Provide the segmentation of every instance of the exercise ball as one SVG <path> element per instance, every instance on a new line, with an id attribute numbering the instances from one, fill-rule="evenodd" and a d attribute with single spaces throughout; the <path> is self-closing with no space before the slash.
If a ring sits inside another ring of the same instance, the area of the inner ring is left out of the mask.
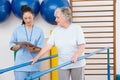
<path id="1" fill-rule="evenodd" d="M 0 23 L 4 22 L 10 15 L 11 11 L 11 6 L 9 1 L 7 0 L 0 0 Z"/>
<path id="2" fill-rule="evenodd" d="M 43 0 L 41 3 L 40 11 L 41 15 L 43 18 L 44 19 L 46 19 L 44 20 L 51 24 L 56 25 L 55 19 L 54 12 L 56 8 L 65 7 L 69 7 L 69 4 L 67 0 Z"/>
<path id="3" fill-rule="evenodd" d="M 12 10 L 15 16 L 21 19 L 22 19 L 22 15 L 21 8 L 23 5 L 27 5 L 32 8 L 33 11 L 35 16 L 37 16 L 38 12 L 39 14 L 40 5 L 39 0 L 12 0 L 12 4 L 11 2 L 12 6 Z"/>

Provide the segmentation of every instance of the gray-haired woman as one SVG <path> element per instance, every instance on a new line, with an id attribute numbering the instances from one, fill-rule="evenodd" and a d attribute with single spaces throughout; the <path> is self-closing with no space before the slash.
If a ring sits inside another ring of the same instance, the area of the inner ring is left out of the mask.
<path id="1" fill-rule="evenodd" d="M 68 61 L 72 60 L 73 64 L 63 67 L 59 69 L 59 80 L 70 80 L 70 75 L 72 80 L 83 80 L 84 76 L 84 67 L 86 63 L 84 59 L 80 61 L 76 61 L 78 60 L 76 59 L 82 55 L 84 55 L 85 41 L 84 36 L 82 30 L 79 25 L 75 24 L 72 23 L 72 21 L 71 10 L 69 8 L 63 7 L 64 8 L 60 8 L 56 9 L 54 14 L 56 18 L 56 21 L 58 25 L 59 26 L 55 28 L 52 33 L 46 44 L 39 53 L 33 60 L 32 58 L 33 63 L 35 63 L 38 59 L 39 58 L 45 53 L 53 47 L 54 44 L 56 46 L 58 50 L 59 64 L 59 65 Z"/>

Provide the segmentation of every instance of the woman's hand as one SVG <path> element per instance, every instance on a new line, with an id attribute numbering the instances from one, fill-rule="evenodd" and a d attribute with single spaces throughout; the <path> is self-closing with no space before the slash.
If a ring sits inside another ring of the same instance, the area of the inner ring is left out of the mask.
<path id="1" fill-rule="evenodd" d="M 78 56 L 76 55 L 75 54 L 72 58 L 72 62 L 74 63 L 78 62 L 77 61 Z"/>
<path id="2" fill-rule="evenodd" d="M 20 45 L 16 45 L 12 47 L 11 50 L 15 51 L 16 50 L 20 49 L 22 47 Z"/>
<path id="3" fill-rule="evenodd" d="M 25 47 L 28 51 L 33 52 L 34 52 L 35 47 L 34 46 L 30 46 L 30 45 L 25 44 L 21 46 Z"/>
<path id="4" fill-rule="evenodd" d="M 82 53 L 83 53 L 85 48 L 85 44 L 80 44 L 78 47 L 78 49 L 75 54 L 74 54 L 72 58 L 72 62 L 76 63 L 74 62 L 76 62 L 78 57 L 80 57 Z"/>
<path id="5" fill-rule="evenodd" d="M 32 61 L 32 65 L 33 64 L 41 57 L 43 57 L 41 56 L 45 54 L 43 53 L 45 53 L 52 48 L 52 45 L 51 45 L 48 44 L 44 45 L 42 49 L 40 51 L 36 57 L 29 61 Z"/>
<path id="6" fill-rule="evenodd" d="M 33 64 L 39 59 L 36 57 L 30 60 L 31 62 L 32 60 L 32 64 Z"/>

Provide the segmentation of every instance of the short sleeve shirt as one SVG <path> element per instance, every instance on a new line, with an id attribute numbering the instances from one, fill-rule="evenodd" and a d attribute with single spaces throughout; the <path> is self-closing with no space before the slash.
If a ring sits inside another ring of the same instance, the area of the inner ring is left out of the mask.
<path id="1" fill-rule="evenodd" d="M 39 28 L 35 26 L 34 25 L 32 30 L 26 30 L 24 25 L 21 25 L 15 29 L 13 33 L 9 44 L 10 46 L 10 48 L 14 46 L 16 44 L 14 42 L 26 41 L 31 43 L 35 45 L 40 48 L 42 48 L 44 44 L 44 36 L 43 31 Z M 17 52 L 16 56 L 15 65 L 21 64 L 27 62 L 31 59 L 35 57 L 38 53 L 39 52 L 30 52 L 25 48 L 20 48 Z M 40 69 L 40 63 L 35 63 L 37 64 L 27 66 L 25 67 L 19 68 L 15 70 L 17 71 L 39 71 Z"/>
<path id="2" fill-rule="evenodd" d="M 83 32 L 80 26 L 75 24 L 71 24 L 68 28 L 64 28 L 60 27 L 60 26 L 54 29 L 49 39 L 48 40 L 48 44 L 53 45 L 55 45 L 57 47 L 58 51 L 59 60 L 59 64 L 61 64 L 71 60 L 72 57 L 78 49 L 78 45 L 81 44 L 85 44 L 85 40 L 84 37 Z M 84 59 L 82 60 L 67 66 L 66 66 L 61 69 L 75 68 L 84 66 L 86 63 Z M 84 54 L 85 53 L 81 54 L 84 55 Z"/>

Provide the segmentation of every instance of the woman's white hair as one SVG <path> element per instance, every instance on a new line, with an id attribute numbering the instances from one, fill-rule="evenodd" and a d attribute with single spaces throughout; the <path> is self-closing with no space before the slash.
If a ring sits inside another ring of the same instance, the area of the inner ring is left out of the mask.
<path id="1" fill-rule="evenodd" d="M 61 8 L 57 8 L 55 11 L 55 13 L 60 11 L 62 14 L 69 22 L 70 24 L 72 21 L 72 15 L 71 11 L 69 7 L 63 7 Z"/>

